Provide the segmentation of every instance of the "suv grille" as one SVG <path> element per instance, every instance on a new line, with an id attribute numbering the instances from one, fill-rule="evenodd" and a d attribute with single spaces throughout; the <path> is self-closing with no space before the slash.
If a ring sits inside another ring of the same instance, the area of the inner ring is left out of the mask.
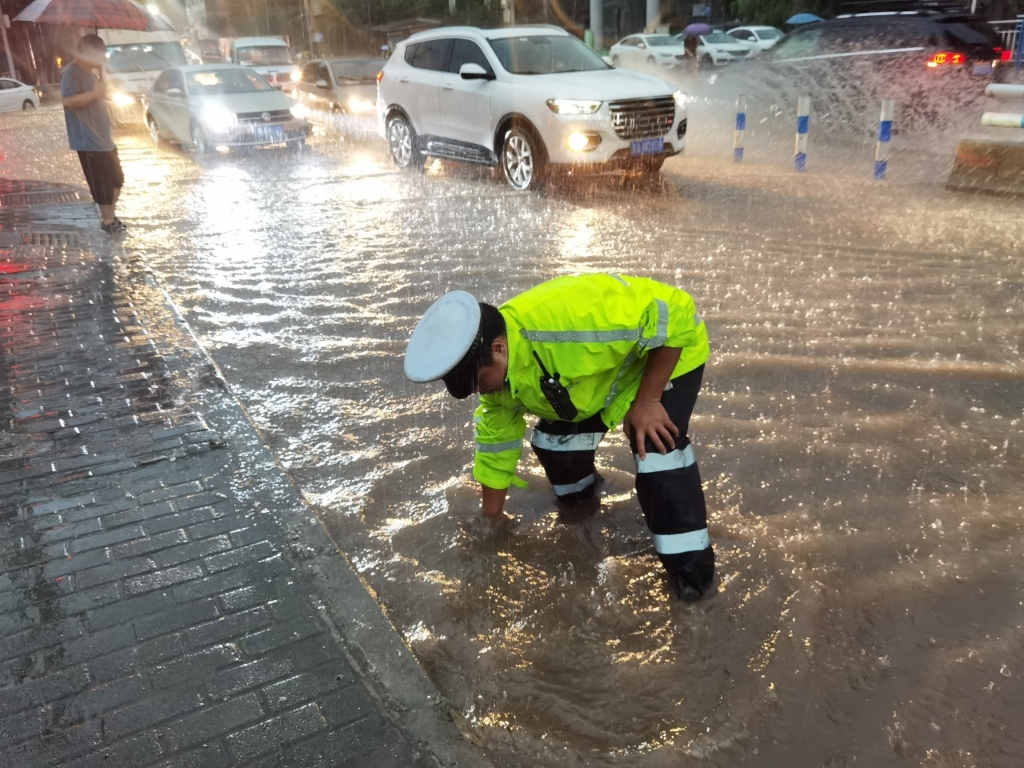
<path id="1" fill-rule="evenodd" d="M 650 99 L 637 99 L 613 102 L 609 105 L 613 127 L 620 138 L 629 140 L 660 137 L 666 135 L 673 123 L 675 115 L 675 103 L 673 97 Z"/>
<path id="2" fill-rule="evenodd" d="M 259 124 L 268 123 L 280 123 L 287 122 L 293 118 L 289 110 L 272 110 L 267 112 L 270 117 L 269 121 L 262 118 L 263 112 L 243 113 L 238 113 L 237 117 L 240 122 L 251 122 Z"/>

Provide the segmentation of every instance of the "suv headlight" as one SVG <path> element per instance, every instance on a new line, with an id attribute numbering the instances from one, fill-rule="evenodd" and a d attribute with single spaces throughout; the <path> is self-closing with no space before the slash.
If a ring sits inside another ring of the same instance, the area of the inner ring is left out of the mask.
<path id="1" fill-rule="evenodd" d="M 224 132 L 237 125 L 237 115 L 224 107 L 209 107 L 202 112 L 202 119 L 206 126 L 215 132 Z"/>
<path id="2" fill-rule="evenodd" d="M 136 100 L 131 94 L 121 91 L 115 91 L 111 96 L 111 100 L 115 106 L 122 107 L 127 107 L 133 105 Z"/>
<path id="3" fill-rule="evenodd" d="M 295 103 L 290 109 L 292 116 L 298 119 L 304 119 L 308 117 L 311 111 L 302 103 Z"/>
<path id="4" fill-rule="evenodd" d="M 546 102 L 549 109 L 556 114 L 565 115 L 577 115 L 594 114 L 599 110 L 602 102 L 600 101 L 557 99 L 551 99 Z"/>
<path id="5" fill-rule="evenodd" d="M 296 67 L 291 70 L 290 77 L 291 82 L 299 82 L 301 78 L 301 73 L 300 68 Z"/>
<path id="6" fill-rule="evenodd" d="M 686 104 L 687 94 L 680 90 L 673 93 L 673 99 L 676 105 L 681 108 L 685 108 Z"/>

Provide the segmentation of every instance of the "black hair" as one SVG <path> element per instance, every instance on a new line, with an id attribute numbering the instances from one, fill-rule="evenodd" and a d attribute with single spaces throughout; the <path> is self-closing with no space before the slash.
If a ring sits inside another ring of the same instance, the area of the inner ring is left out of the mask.
<path id="1" fill-rule="evenodd" d="M 101 50 L 106 51 L 106 44 L 97 34 L 86 34 L 80 38 L 78 45 L 78 52 L 84 52 L 91 49 L 94 50 Z"/>
<path id="2" fill-rule="evenodd" d="M 491 305 L 481 302 L 479 306 L 481 311 L 480 328 L 480 339 L 482 346 L 479 359 L 482 368 L 493 364 L 493 356 L 491 350 L 491 345 L 495 339 L 506 335 L 506 325 L 503 317 L 498 309 Z"/>

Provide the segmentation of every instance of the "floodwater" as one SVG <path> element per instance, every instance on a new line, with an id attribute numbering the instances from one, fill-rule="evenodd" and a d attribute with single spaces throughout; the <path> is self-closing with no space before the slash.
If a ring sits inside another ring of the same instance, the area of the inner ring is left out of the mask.
<path id="1" fill-rule="evenodd" d="M 1023 371 L 1024 224 L 1019 201 L 952 194 L 940 188 L 952 155 L 928 143 L 897 145 L 887 182 L 872 182 L 873 141 L 863 137 L 817 145 L 812 131 L 807 175 L 793 173 L 787 111 L 766 107 L 750 128 L 746 164 L 731 163 L 731 103 L 703 96 L 693 101 L 689 150 L 654 180 L 601 179 L 517 195 L 487 172 L 434 163 L 425 174 L 398 172 L 368 130 L 318 137 L 302 157 L 276 153 L 199 160 L 134 133 L 119 138 L 127 178 L 122 215 L 132 228 L 124 248 L 144 255 L 304 493 L 454 708 L 456 722 L 502 766 L 1020 766 L 1024 761 L 1020 714 L 1024 699 Z M 713 350 L 692 426 L 719 564 L 717 594 L 691 607 L 669 599 L 632 490 L 631 458 L 621 433 L 609 435 L 598 454 L 606 482 L 599 512 L 582 522 L 563 522 L 537 463 L 528 453 L 520 471 L 531 483 L 510 498 L 516 525 L 498 535 L 475 527 L 470 401 L 452 401 L 438 385 L 412 385 L 402 377 L 402 351 L 416 320 L 439 294 L 461 287 L 494 304 L 549 277 L 588 271 L 649 275 L 690 291 L 707 322 Z M 3 118 L 4 175 L 68 180 L 79 173 L 63 142 L 59 112 Z"/>

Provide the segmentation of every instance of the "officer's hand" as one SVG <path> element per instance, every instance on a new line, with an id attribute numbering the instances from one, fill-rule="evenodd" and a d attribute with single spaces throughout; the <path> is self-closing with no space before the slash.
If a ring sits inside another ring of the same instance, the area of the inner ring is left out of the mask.
<path id="1" fill-rule="evenodd" d="M 623 422 L 623 429 L 627 436 L 635 439 L 638 454 L 641 459 L 646 459 L 646 439 L 649 438 L 658 451 L 663 454 L 674 448 L 676 438 L 679 434 L 679 430 L 670 418 L 659 400 L 638 400 L 632 405 Z"/>

